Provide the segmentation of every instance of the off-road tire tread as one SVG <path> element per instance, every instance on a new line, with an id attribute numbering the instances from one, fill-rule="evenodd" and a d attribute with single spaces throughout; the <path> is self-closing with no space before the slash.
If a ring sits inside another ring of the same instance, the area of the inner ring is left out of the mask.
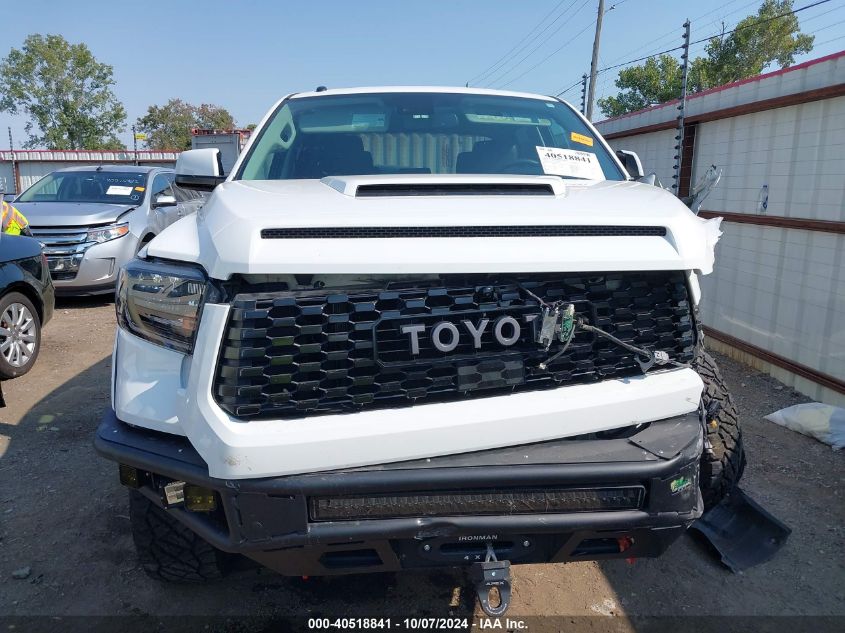
<path id="1" fill-rule="evenodd" d="M 715 361 L 706 351 L 700 349 L 692 366 L 704 381 L 704 390 L 702 394 L 702 403 L 706 412 L 713 401 L 720 402 L 720 408 L 715 418 L 716 426 L 711 425 L 712 419 L 706 420 L 707 438 L 711 447 L 705 447 L 700 464 L 700 484 L 705 510 L 717 505 L 733 488 L 740 480 L 745 469 L 746 461 L 738 414 L 735 404 Z"/>
<path id="2" fill-rule="evenodd" d="M 203 583 L 219 579 L 225 576 L 229 566 L 229 556 L 214 547 L 137 491 L 130 491 L 130 518 L 133 538 L 140 563 L 148 575 L 156 579 L 169 582 L 191 584 Z"/>

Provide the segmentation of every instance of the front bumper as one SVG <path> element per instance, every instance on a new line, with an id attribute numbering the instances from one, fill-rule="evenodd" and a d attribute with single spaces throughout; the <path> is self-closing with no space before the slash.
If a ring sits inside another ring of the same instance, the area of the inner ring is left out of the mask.
<path id="1" fill-rule="evenodd" d="M 318 415 L 307 419 L 265 419 L 246 422 L 229 416 L 214 399 L 214 382 L 230 309 L 226 304 L 205 304 L 192 357 L 155 345 L 118 327 L 114 358 L 114 407 L 120 419 L 137 426 L 187 436 L 201 454 L 212 476 L 222 479 L 246 479 L 333 470 L 524 444 L 636 425 L 697 411 L 701 396 L 702 380 L 692 368 L 672 368 L 641 375 L 549 389 L 395 409 L 366 410 L 359 413 Z"/>
<path id="2" fill-rule="evenodd" d="M 112 293 L 115 287 L 120 268 L 133 258 L 137 250 L 139 239 L 130 233 L 122 237 L 88 247 L 75 256 L 52 254 L 49 249 L 45 250 L 51 270 L 51 274 L 57 295 L 71 295 L 76 296 Z M 75 258 L 70 268 L 55 270 L 57 261 L 62 261 L 64 265 L 69 265 L 67 260 Z"/>
<path id="3" fill-rule="evenodd" d="M 704 441 L 697 412 L 656 422 L 626 438 L 602 439 L 590 436 L 406 462 L 303 475 L 250 479 L 226 480 L 209 477 L 207 466 L 186 438 L 130 427 L 108 412 L 100 424 L 94 443 L 100 455 L 137 469 L 144 474 L 140 492 L 161 506 L 161 486 L 170 481 L 183 481 L 214 490 L 220 505 L 215 513 L 198 513 L 174 506 L 167 511 L 220 550 L 242 554 L 287 576 L 399 570 L 403 568 L 463 565 L 483 557 L 487 542 L 492 543 L 498 557 L 516 563 L 557 562 L 624 557 L 651 557 L 660 555 L 703 511 L 698 485 L 698 465 Z M 598 489 L 610 487 L 641 486 L 644 493 L 636 509 L 566 512 L 521 512 L 517 504 L 496 514 L 407 516 L 403 518 L 368 518 L 364 507 L 360 516 L 339 520 L 315 520 L 311 502 L 316 497 L 441 494 L 505 492 L 517 495 L 523 489 Z"/>

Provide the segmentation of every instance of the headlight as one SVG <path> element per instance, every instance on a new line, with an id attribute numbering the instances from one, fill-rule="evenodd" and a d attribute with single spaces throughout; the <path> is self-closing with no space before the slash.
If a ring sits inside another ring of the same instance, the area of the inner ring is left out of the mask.
<path id="1" fill-rule="evenodd" d="M 133 260 L 122 269 L 119 277 L 115 304 L 118 322 L 123 329 L 156 344 L 184 353 L 191 353 L 203 305 L 207 300 L 218 300 L 218 291 L 208 281 L 203 271 L 192 267 Z"/>
<path id="2" fill-rule="evenodd" d="M 88 230 L 87 241 L 101 243 L 115 239 L 126 235 L 129 231 L 129 225 L 126 223 L 120 224 L 97 228 Z"/>

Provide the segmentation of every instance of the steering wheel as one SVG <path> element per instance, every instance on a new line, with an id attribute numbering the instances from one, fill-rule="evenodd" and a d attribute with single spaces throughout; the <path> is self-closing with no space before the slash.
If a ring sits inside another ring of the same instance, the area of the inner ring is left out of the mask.
<path id="1" fill-rule="evenodd" d="M 516 174 L 537 175 L 543 174 L 540 161 L 524 158 L 513 161 L 502 166 L 502 173 L 508 174 L 512 173 Z"/>

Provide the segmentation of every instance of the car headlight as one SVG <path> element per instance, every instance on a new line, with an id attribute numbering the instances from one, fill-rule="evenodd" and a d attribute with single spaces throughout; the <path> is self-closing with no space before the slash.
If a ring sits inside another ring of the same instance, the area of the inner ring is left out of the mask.
<path id="1" fill-rule="evenodd" d="M 208 280 L 203 271 L 193 267 L 136 260 L 132 261 L 121 270 L 118 282 L 115 304 L 118 323 L 125 330 L 156 344 L 187 354 L 192 352 L 203 305 L 207 300 L 219 301 L 219 292 Z"/>
<path id="2" fill-rule="evenodd" d="M 126 223 L 96 228 L 88 230 L 87 241 L 90 242 L 102 243 L 108 241 L 124 236 L 129 232 L 129 225 Z"/>

